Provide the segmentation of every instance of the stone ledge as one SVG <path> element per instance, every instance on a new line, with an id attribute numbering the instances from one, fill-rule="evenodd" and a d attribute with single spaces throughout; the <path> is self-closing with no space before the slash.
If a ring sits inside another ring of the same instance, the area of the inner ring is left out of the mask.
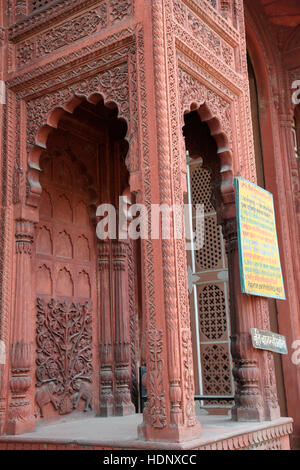
<path id="1" fill-rule="evenodd" d="M 0 450 L 41 449 L 106 450 L 226 450 L 290 450 L 289 437 L 292 431 L 292 418 L 281 418 L 272 422 L 254 423 L 235 423 L 228 418 L 211 416 L 201 417 L 202 429 L 202 435 L 196 440 L 180 444 L 152 442 L 146 442 L 137 439 L 137 427 L 141 420 L 140 414 L 123 418 L 89 418 L 52 425 L 40 427 L 33 433 L 17 436 L 0 436 Z"/>

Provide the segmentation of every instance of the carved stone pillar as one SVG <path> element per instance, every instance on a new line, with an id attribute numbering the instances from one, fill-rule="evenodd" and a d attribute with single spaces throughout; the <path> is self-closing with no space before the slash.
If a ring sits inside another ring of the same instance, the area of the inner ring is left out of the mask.
<path id="1" fill-rule="evenodd" d="M 110 242 L 98 242 L 99 258 L 100 296 L 100 367 L 100 382 L 101 386 L 100 399 L 100 416 L 105 417 L 112 416 L 114 412 L 113 381 L 113 355 L 111 313 L 111 296 L 110 273 Z"/>
<path id="2" fill-rule="evenodd" d="M 239 257 L 236 218 L 226 220 L 224 227 L 224 236 L 226 240 L 226 249 L 228 257 L 228 267 L 229 273 L 231 321 L 232 325 L 231 349 L 234 365 L 233 374 L 237 384 L 235 394 L 235 405 L 232 411 L 232 416 L 235 421 L 264 421 L 264 411 L 260 378 L 259 361 L 259 352 L 252 347 L 251 336 L 251 328 L 255 326 L 253 316 L 253 312 L 251 306 L 251 297 L 241 293 L 240 277 L 239 270 Z"/>
<path id="3" fill-rule="evenodd" d="M 144 418 L 143 422 L 139 427 L 139 435 L 141 439 L 156 441 L 183 442 L 199 438 L 201 434 L 201 426 L 196 419 L 194 396 L 194 384 L 190 327 L 190 315 L 188 301 L 185 242 L 175 238 L 174 213 L 170 225 L 170 236 L 162 240 L 148 240 L 144 245 L 144 264 L 148 282 L 146 289 L 147 303 L 145 307 L 146 317 L 147 339 L 147 402 L 143 412 Z M 147 41 L 145 55 L 150 70 L 154 69 L 154 77 L 153 88 L 155 99 L 153 107 L 148 103 L 149 120 L 148 129 L 151 143 L 149 169 L 144 171 L 145 185 L 145 195 L 147 208 L 151 211 L 151 204 L 160 204 L 166 207 L 182 206 L 184 191 L 182 164 L 180 152 L 182 135 L 181 123 L 178 117 L 178 102 L 176 72 L 177 61 L 175 43 L 172 34 L 173 23 L 172 12 L 172 2 L 164 0 L 151 1 L 152 29 L 151 34 L 154 42 Z M 153 80 L 150 74 L 148 79 Z"/>
<path id="4" fill-rule="evenodd" d="M 114 281 L 114 299 L 115 321 L 114 355 L 115 359 L 115 378 L 116 382 L 115 397 L 115 413 L 118 417 L 135 413 L 135 408 L 131 400 L 130 387 L 130 379 L 131 375 L 130 362 L 130 337 L 129 314 L 128 287 L 128 281 L 127 256 L 128 243 L 123 241 L 113 242 L 113 259 Z"/>
<path id="5" fill-rule="evenodd" d="M 32 383 L 31 379 L 32 357 L 32 345 L 31 290 L 32 284 L 31 275 L 32 271 L 31 258 L 31 254 L 35 223 L 21 218 L 16 220 L 16 262 L 14 306 L 12 325 L 11 354 L 11 370 L 10 387 L 12 398 L 9 406 L 7 432 L 9 434 L 19 434 L 34 430 L 34 419 L 31 407 L 29 393 Z"/>

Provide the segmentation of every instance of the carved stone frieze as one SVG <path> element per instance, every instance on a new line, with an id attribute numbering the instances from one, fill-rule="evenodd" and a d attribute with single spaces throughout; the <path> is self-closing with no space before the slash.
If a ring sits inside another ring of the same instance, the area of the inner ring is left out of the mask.
<path id="1" fill-rule="evenodd" d="M 5 32 L 4 28 L 2 27 L 0 27 L 0 45 L 2 45 L 4 40 Z"/>
<path id="2" fill-rule="evenodd" d="M 233 69 L 235 69 L 235 64 L 234 49 L 231 44 L 229 44 L 222 39 L 220 35 L 211 28 L 197 15 L 193 11 L 186 7 L 182 1 L 174 0 L 174 17 L 178 24 L 198 41 L 204 46 L 216 57 L 220 59 Z M 180 30 L 177 26 L 177 31 Z"/>
<path id="3" fill-rule="evenodd" d="M 53 29 L 37 36 L 36 38 L 28 40 L 23 43 L 18 44 L 16 51 L 17 59 L 17 66 L 20 67 L 24 66 L 29 62 L 37 58 L 42 57 L 80 39 L 96 32 L 98 28 L 102 28 L 106 27 L 107 13 L 105 9 L 98 11 L 90 11 L 77 18 L 72 19 Z"/>
<path id="4" fill-rule="evenodd" d="M 71 16 L 81 11 L 91 7 L 97 4 L 99 5 L 99 0 L 66 0 L 59 2 L 55 2 L 55 4 L 49 4 L 48 7 L 41 10 L 37 9 L 34 14 L 24 17 L 19 21 L 9 27 L 9 40 L 16 42 L 29 35 L 37 32 L 46 27 L 52 26 L 54 24 L 64 20 L 68 15 Z"/>
<path id="5" fill-rule="evenodd" d="M 118 0 L 111 0 L 110 3 L 110 15 L 112 22 L 121 21 L 128 17 L 132 14 L 133 7 L 133 3 L 132 0 L 122 0 L 121 2 Z"/>
<path id="6" fill-rule="evenodd" d="M 71 44 L 87 36 L 94 34 L 97 30 L 105 28 L 107 25 L 107 17 L 106 2 L 97 10 L 89 11 L 76 18 L 67 21 L 51 30 L 37 36 L 32 39 L 19 43 L 16 50 L 17 67 L 23 67 L 29 62 L 41 57 L 43 57 L 63 47 Z"/>
<path id="7" fill-rule="evenodd" d="M 230 44 L 236 47 L 239 43 L 239 30 L 231 24 L 231 22 L 227 21 L 214 6 L 211 1 L 203 0 L 182 0 L 182 6 L 183 10 L 187 11 L 188 9 L 198 16 L 203 21 L 216 32 L 221 36 Z M 175 4 L 179 0 L 173 0 Z"/>
<path id="8" fill-rule="evenodd" d="M 64 86 L 67 81 L 73 81 L 81 75 L 89 73 L 93 70 L 111 62 L 117 62 L 121 57 L 125 58 L 131 45 L 134 41 L 134 32 L 133 28 L 126 28 L 114 34 L 106 36 L 106 38 L 93 42 L 77 51 L 67 54 L 60 58 L 27 72 L 18 74 L 18 76 L 12 79 L 7 81 L 7 88 L 12 89 L 18 93 L 20 97 L 27 97 L 39 94 L 44 90 L 48 91 L 52 87 L 60 87 L 63 82 Z M 109 51 L 109 47 L 114 45 L 114 52 Z"/>
<path id="9" fill-rule="evenodd" d="M 238 74 L 236 69 L 230 65 L 229 54 L 234 53 L 232 48 L 228 50 L 224 45 L 223 50 L 225 53 L 224 59 L 221 60 L 220 56 L 211 51 L 210 47 L 204 47 L 201 41 L 197 39 L 193 36 L 179 24 L 175 24 L 174 29 L 176 40 L 178 50 L 187 57 L 190 58 L 193 65 L 199 64 L 204 74 L 208 72 L 210 76 L 216 80 L 220 85 L 225 84 L 229 90 L 233 91 L 236 93 L 240 93 L 244 86 L 244 79 Z"/>
<path id="10" fill-rule="evenodd" d="M 81 13 L 81 15 L 63 22 L 56 26 L 55 25 L 50 29 L 30 37 L 30 39 L 20 42 L 16 46 L 16 62 L 17 68 L 24 67 L 29 63 L 39 58 L 42 58 L 51 53 L 65 46 L 70 45 L 81 39 L 92 35 L 98 31 L 101 31 L 119 21 L 130 16 L 132 11 L 132 0 L 128 0 L 121 2 L 113 0 L 109 2 L 100 2 L 99 6 L 93 10 L 85 11 Z"/>
<path id="11" fill-rule="evenodd" d="M 83 304 L 75 303 L 53 299 L 47 302 L 38 297 L 37 302 L 37 316 L 36 335 L 37 349 L 36 368 L 37 388 L 36 401 L 42 411 L 43 400 L 42 396 L 46 394 L 61 414 L 71 413 L 76 403 L 76 408 L 82 394 L 88 398 L 87 387 L 92 381 L 92 322 L 91 303 L 87 302 Z M 45 387 L 41 396 L 41 387 Z"/>

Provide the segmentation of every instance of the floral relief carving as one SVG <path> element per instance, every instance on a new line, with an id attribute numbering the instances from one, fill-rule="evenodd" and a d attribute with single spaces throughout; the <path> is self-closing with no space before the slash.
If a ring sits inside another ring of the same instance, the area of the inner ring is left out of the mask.
<path id="1" fill-rule="evenodd" d="M 110 4 L 111 8 L 111 12 L 110 14 L 112 22 L 120 21 L 127 17 L 131 15 L 132 9 L 132 1 L 130 0 L 122 0 L 120 3 L 120 0 L 111 0 Z"/>
<path id="2" fill-rule="evenodd" d="M 101 28 L 105 28 L 107 24 L 107 17 L 106 4 L 102 4 L 99 11 L 90 11 L 79 17 L 70 20 L 57 27 L 50 30 L 34 39 L 20 43 L 17 47 L 17 65 L 20 67 L 25 65 L 36 57 L 36 58 L 41 57 L 69 44 L 73 43 L 82 38 L 95 33 L 100 25 Z"/>
<path id="3" fill-rule="evenodd" d="M 38 10 L 40 8 L 47 6 L 49 6 L 49 4 L 54 3 L 55 0 L 28 0 L 30 12 Z M 20 0 L 24 3 L 27 1 L 25 0 Z"/>
<path id="4" fill-rule="evenodd" d="M 17 48 L 16 55 L 18 66 L 24 66 L 27 62 L 31 61 L 34 56 L 35 50 L 35 42 L 31 40 L 30 40 L 23 43 Z"/>
<path id="5" fill-rule="evenodd" d="M 221 56 L 221 41 L 219 37 L 198 18 L 192 12 L 188 11 L 188 16 L 187 14 L 189 29 L 195 36 L 198 39 L 209 49 L 214 52 L 217 56 Z"/>
<path id="6" fill-rule="evenodd" d="M 11 25 L 8 30 L 9 40 L 16 42 L 20 41 L 26 35 L 30 32 L 35 32 L 53 25 L 55 23 L 63 22 L 67 16 L 71 16 L 84 9 L 90 8 L 96 4 L 102 3 L 101 0 L 65 0 L 61 1 L 53 0 L 54 1 L 47 0 L 47 8 L 40 9 L 36 9 L 33 14 L 25 16 L 19 19 L 17 23 Z M 24 1 L 26 0 L 19 0 Z"/>
<path id="7" fill-rule="evenodd" d="M 67 81 L 75 81 L 76 78 L 84 74 L 90 74 L 95 69 L 99 70 L 111 62 L 118 62 L 125 61 L 128 53 L 128 46 L 131 46 L 134 39 L 133 34 L 133 28 L 130 27 L 108 36 L 100 40 L 81 48 L 55 60 L 47 63 L 37 69 L 23 73 L 18 74 L 14 79 L 7 81 L 7 86 L 15 91 L 18 91 L 21 98 L 28 97 L 35 94 L 40 94 L 45 89 L 48 93 L 50 87 L 54 87 L 58 88 Z M 102 54 L 102 50 L 107 47 L 114 45 L 116 48 L 120 42 L 123 46 L 108 54 Z M 70 70 L 65 68 L 66 64 L 70 66 Z M 50 73 L 50 78 L 45 76 Z"/>
<path id="8" fill-rule="evenodd" d="M 174 1 L 173 6 L 173 10 L 176 21 L 180 24 L 183 25 L 185 24 L 186 16 L 186 9 L 183 5 L 182 2 Z"/>
<path id="9" fill-rule="evenodd" d="M 197 15 L 190 9 L 183 5 L 183 2 L 174 1 L 173 6 L 173 11 L 174 17 L 178 24 L 194 37 L 199 43 L 207 48 L 210 52 L 214 54 L 216 59 L 218 58 L 225 62 L 230 67 L 234 69 L 235 68 L 234 53 L 234 49 L 228 43 L 221 40 L 221 36 L 214 31 Z M 188 41 L 189 45 L 190 41 Z"/>
<path id="10" fill-rule="evenodd" d="M 183 356 L 184 372 L 184 378 L 186 398 L 186 413 L 188 421 L 188 426 L 194 426 L 196 423 L 194 394 L 195 396 L 193 367 L 192 350 L 191 346 L 192 342 L 190 330 L 183 330 L 182 335 Z"/>
<path id="11" fill-rule="evenodd" d="M 234 51 L 230 46 L 223 44 L 223 58 L 225 62 L 228 66 L 233 67 L 234 65 Z"/>
<path id="12" fill-rule="evenodd" d="M 26 0 L 16 0 L 15 9 L 15 14 L 17 19 L 18 19 L 23 16 L 26 15 Z"/>
<path id="13" fill-rule="evenodd" d="M 85 36 L 92 34 L 97 30 L 98 26 L 105 27 L 106 25 L 106 11 L 104 8 L 100 15 L 95 11 L 91 11 L 80 17 L 71 20 L 39 37 L 37 44 L 37 56 L 39 57 L 54 51 L 64 46 L 69 43 L 74 42 Z"/>
<path id="14" fill-rule="evenodd" d="M 60 414 L 67 414 L 73 410 L 74 400 L 83 383 L 87 385 L 92 382 L 92 325 L 91 303 L 87 302 L 82 304 L 52 299 L 47 302 L 38 297 L 37 302 L 37 316 L 36 337 L 37 345 L 36 374 L 37 380 L 36 387 L 41 387 L 51 384 L 51 393 L 54 397 Z"/>
<path id="15" fill-rule="evenodd" d="M 147 406 L 150 413 L 151 423 L 154 428 L 162 428 L 166 426 L 166 421 L 167 421 L 162 372 L 163 368 L 162 351 L 163 347 L 162 332 L 161 330 L 150 329 L 149 334 L 150 364 L 149 371 L 151 388 L 148 393 L 148 402 Z"/>

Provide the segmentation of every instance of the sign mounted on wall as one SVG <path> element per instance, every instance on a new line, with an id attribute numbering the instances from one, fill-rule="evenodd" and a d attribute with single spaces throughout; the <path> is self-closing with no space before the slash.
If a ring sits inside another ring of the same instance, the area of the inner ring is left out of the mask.
<path id="1" fill-rule="evenodd" d="M 254 348 L 259 349 L 265 350 L 285 355 L 288 354 L 286 339 L 284 336 L 271 332 L 257 329 L 252 327 L 251 331 L 252 343 Z"/>
<path id="2" fill-rule="evenodd" d="M 238 235 L 241 283 L 242 292 L 247 294 L 285 300 L 285 295 L 276 230 L 274 204 L 272 194 L 244 179 L 239 177 L 235 179 Z"/>

